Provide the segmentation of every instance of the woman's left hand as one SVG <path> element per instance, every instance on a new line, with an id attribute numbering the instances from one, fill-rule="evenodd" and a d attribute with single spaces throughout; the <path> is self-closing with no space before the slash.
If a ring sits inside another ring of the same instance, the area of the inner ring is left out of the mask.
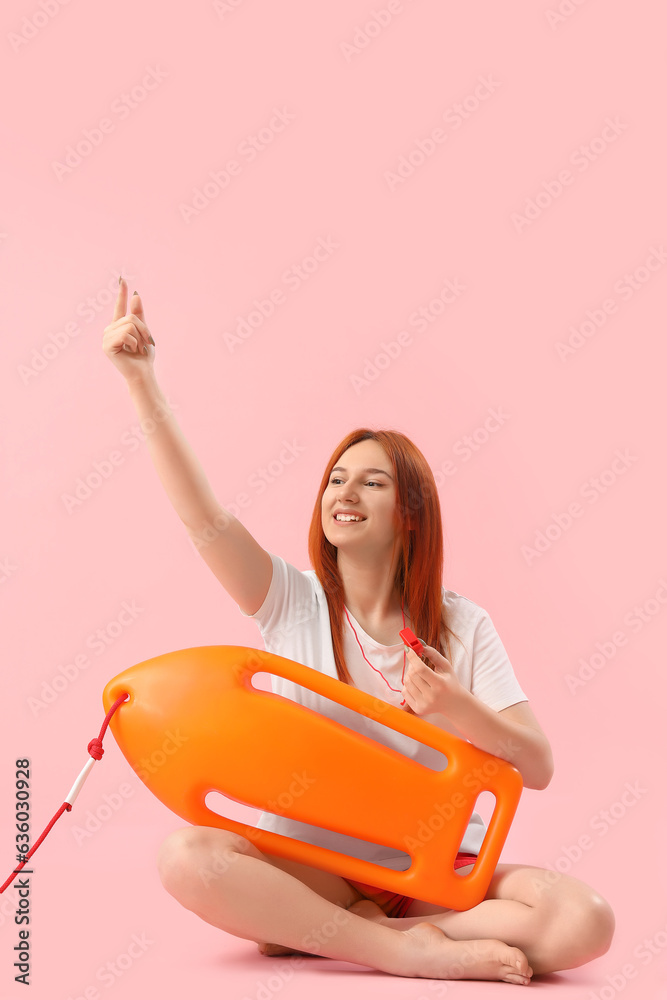
<path id="1" fill-rule="evenodd" d="M 407 646 L 407 667 L 404 679 L 404 684 L 401 694 L 410 708 L 418 715 L 426 715 L 440 712 L 447 716 L 463 687 L 457 677 L 450 662 L 433 647 L 423 644 L 423 655 L 433 664 L 434 670 L 427 666 L 411 648 Z"/>

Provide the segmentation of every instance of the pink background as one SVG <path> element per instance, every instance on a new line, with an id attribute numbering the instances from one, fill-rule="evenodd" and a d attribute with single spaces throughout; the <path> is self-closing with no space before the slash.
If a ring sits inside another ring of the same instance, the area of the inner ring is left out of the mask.
<path id="1" fill-rule="evenodd" d="M 488 609 L 552 747 L 557 770 L 547 790 L 525 790 L 501 860 L 562 869 L 596 887 L 616 910 L 617 930 L 612 949 L 598 961 L 531 985 L 575 997 L 597 996 L 631 962 L 638 974 L 621 989 L 625 997 L 664 997 L 666 947 L 646 963 L 635 952 L 645 939 L 665 941 L 667 880 L 658 853 L 665 831 L 664 651 L 666 614 L 663 304 L 667 258 L 664 19 L 650 2 L 364 3 L 201 3 L 176 16 L 161 3 L 66 4 L 13 1 L 3 7 L 3 204 L 0 222 L 3 273 L 1 602 L 3 645 L 0 775 L 1 880 L 13 866 L 14 758 L 31 757 L 34 840 L 70 789 L 103 718 L 101 691 L 110 677 L 148 656 L 193 645 L 263 643 L 192 547 L 156 476 L 125 386 L 100 348 L 120 272 L 142 293 L 160 382 L 221 503 L 250 499 L 238 516 L 264 547 L 307 569 L 307 528 L 324 463 L 339 440 L 357 426 L 401 429 L 422 449 L 438 479 L 446 539 L 446 585 Z M 406 980 L 350 964 L 314 958 L 294 973 L 286 959 L 263 959 L 252 944 L 205 925 L 164 892 L 154 864 L 158 843 L 183 822 L 148 793 L 108 736 L 107 754 L 32 861 L 31 998 L 67 1000 L 96 985 L 100 996 L 270 996 L 457 997 L 508 996 L 507 984 Z M 13 979 L 15 890 L 0 896 L 0 995 L 25 996 Z M 271 315 L 232 352 L 224 337 L 277 287 L 286 293 Z M 84 651 L 90 662 L 46 708 L 34 714 L 29 701 Z M 95 974 L 144 932 L 152 943 L 122 976 L 105 987 Z M 234 157 L 242 167 L 223 190 L 208 188 L 200 212 L 186 222 L 181 207 Z M 123 458 L 71 513 L 63 498 L 116 450 Z M 132 790 L 95 834 L 77 843 L 73 830 L 121 788 Z M 90 650 L 88 636 L 113 626 L 125 601 L 141 610 L 99 654 Z M 338 245 L 293 289 L 283 276 L 328 238 Z M 575 690 L 567 682 L 601 643 L 615 649 Z M 98 140 L 60 179 L 53 167 L 87 132 Z M 423 330 L 408 324 L 409 316 L 432 301 L 442 306 Z M 242 153 L 244 140 L 259 133 L 266 141 L 251 163 Z M 264 133 L 277 108 L 293 116 L 281 132 Z M 278 462 L 286 441 L 302 449 L 290 465 Z M 274 480 L 260 492 L 255 476 L 271 462 Z M 453 302 L 437 301 L 448 280 L 462 289 Z M 627 782 L 642 790 L 632 805 L 619 806 Z M 571 848 L 586 833 L 593 845 L 574 862 Z M 545 551 L 528 558 L 539 532 L 549 533 Z M 556 528 L 575 502 L 580 516 Z M 602 834 L 602 811 L 618 816 Z M 476 442 L 468 456 L 460 448 L 466 434 Z M 391 183 L 403 156 L 407 177 Z"/>

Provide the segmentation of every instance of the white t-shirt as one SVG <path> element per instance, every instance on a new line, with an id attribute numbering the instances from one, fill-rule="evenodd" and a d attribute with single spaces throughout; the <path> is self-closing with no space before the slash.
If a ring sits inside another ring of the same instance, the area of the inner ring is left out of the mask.
<path id="1" fill-rule="evenodd" d="M 337 679 L 327 599 L 314 570 L 300 571 L 281 557 L 270 553 L 273 565 L 272 581 L 263 604 L 254 615 L 241 614 L 256 621 L 267 651 L 303 664 Z M 506 652 L 487 612 L 469 599 L 442 587 L 448 625 L 465 645 L 450 637 L 452 667 L 462 685 L 496 712 L 528 698 L 519 685 Z M 402 641 L 387 647 L 368 636 L 347 608 L 354 631 L 344 615 L 344 653 L 355 687 L 400 708 L 404 658 Z M 271 674 L 272 692 L 298 702 L 425 765 L 442 770 L 447 758 L 440 752 L 295 683 Z M 268 812 L 262 812 L 257 827 L 343 853 L 402 872 L 411 866 L 410 854 Z M 473 812 L 459 850 L 478 854 L 487 828 L 479 815 Z M 443 715 L 436 713 L 419 717 L 460 738 L 465 738 Z M 363 659 L 359 643 L 372 667 Z"/>

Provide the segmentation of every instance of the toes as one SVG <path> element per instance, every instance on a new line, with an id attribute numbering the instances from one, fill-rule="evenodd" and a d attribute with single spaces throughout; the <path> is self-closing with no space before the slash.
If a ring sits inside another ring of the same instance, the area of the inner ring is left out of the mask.
<path id="1" fill-rule="evenodd" d="M 260 953 L 269 956 L 274 956 L 293 953 L 293 950 L 273 943 L 258 943 L 258 949 Z"/>
<path id="2" fill-rule="evenodd" d="M 518 957 L 514 961 L 513 965 L 505 966 L 505 972 L 502 978 L 506 981 L 521 984 L 526 984 L 530 982 L 533 971 L 529 965 L 525 956 L 519 950 L 517 953 Z"/>
<path id="3" fill-rule="evenodd" d="M 528 985 L 531 981 L 529 977 L 518 974 L 510 971 L 502 976 L 502 981 L 520 985 Z"/>

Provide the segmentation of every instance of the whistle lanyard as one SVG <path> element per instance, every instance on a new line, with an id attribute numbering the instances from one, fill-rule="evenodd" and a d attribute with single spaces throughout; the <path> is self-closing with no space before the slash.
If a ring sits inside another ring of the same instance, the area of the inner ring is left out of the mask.
<path id="1" fill-rule="evenodd" d="M 349 624 L 353 632 L 360 650 L 363 658 L 370 667 L 373 670 L 380 675 L 389 689 L 395 692 L 400 693 L 401 688 L 395 688 L 390 684 L 382 672 L 371 663 L 366 656 L 356 631 L 351 621 L 346 607 L 344 606 L 345 613 Z M 406 652 L 404 644 L 403 649 L 404 655 L 403 670 L 401 680 L 403 684 L 406 666 Z M 405 628 L 405 618 L 402 598 L 401 608 L 403 619 L 403 625 Z M 401 705 L 405 705 L 405 699 L 402 699 Z"/>

